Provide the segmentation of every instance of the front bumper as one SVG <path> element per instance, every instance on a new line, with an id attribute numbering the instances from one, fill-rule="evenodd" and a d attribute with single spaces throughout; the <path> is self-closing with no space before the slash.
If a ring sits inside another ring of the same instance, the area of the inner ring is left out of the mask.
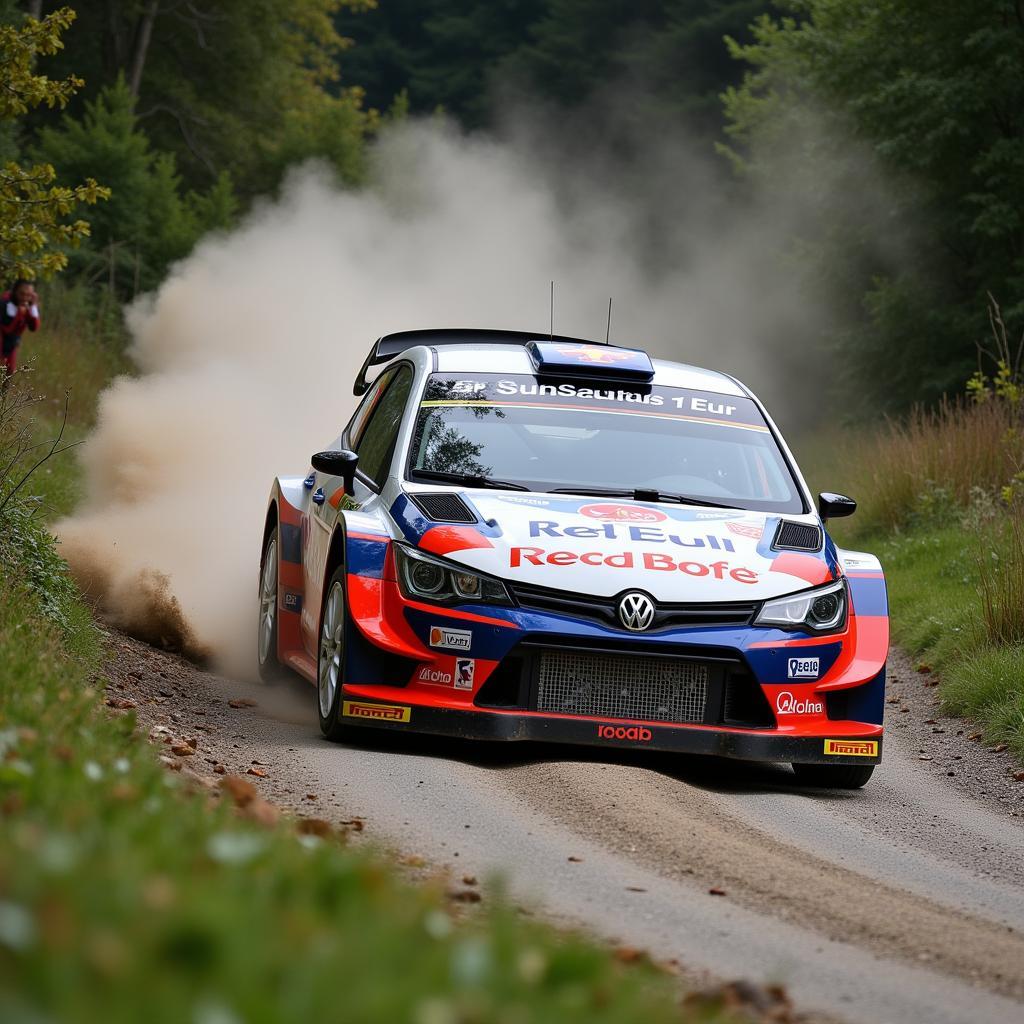
<path id="1" fill-rule="evenodd" d="M 816 736 L 781 734 L 774 730 L 745 730 L 708 726 L 686 726 L 565 716 L 513 710 L 471 710 L 386 702 L 375 695 L 370 700 L 358 693 L 359 688 L 343 686 L 342 719 L 346 726 L 400 730 L 478 740 L 528 741 L 699 754 L 759 762 L 774 762 L 872 765 L 882 760 L 882 728 L 865 725 L 863 733 L 851 733 L 849 722 L 839 723 L 835 733 Z"/>

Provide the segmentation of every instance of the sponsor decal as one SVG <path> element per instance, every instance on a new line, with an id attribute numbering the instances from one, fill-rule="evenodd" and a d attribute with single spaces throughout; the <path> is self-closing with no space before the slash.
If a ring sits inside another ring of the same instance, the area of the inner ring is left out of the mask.
<path id="1" fill-rule="evenodd" d="M 735 544 L 728 538 L 707 534 L 695 537 L 685 537 L 676 533 L 666 533 L 664 528 L 651 525 L 628 525 L 606 521 L 598 526 L 563 526 L 556 521 L 546 520 L 531 520 L 528 525 L 530 538 L 547 537 L 582 539 L 600 538 L 629 540 L 636 543 L 659 544 L 673 544 L 681 547 L 701 549 L 706 548 L 717 551 L 735 552 Z"/>
<path id="2" fill-rule="evenodd" d="M 791 692 L 783 691 L 776 696 L 776 709 L 779 714 L 794 714 L 798 715 L 813 714 L 822 714 L 824 710 L 824 703 L 806 698 L 796 698 Z"/>
<path id="3" fill-rule="evenodd" d="M 733 567 L 725 560 L 709 563 L 687 560 L 676 560 L 668 554 L 648 552 L 636 553 L 629 551 L 608 554 L 598 551 L 585 552 L 559 551 L 550 551 L 537 547 L 513 547 L 510 551 L 510 568 L 518 568 L 527 564 L 536 566 L 549 565 L 553 566 L 582 565 L 629 569 L 643 569 L 649 571 L 678 571 L 690 576 L 711 578 L 721 580 L 728 578 L 740 583 L 753 584 L 758 582 L 758 572 L 745 567 Z"/>
<path id="4" fill-rule="evenodd" d="M 472 642 L 472 632 L 467 630 L 452 629 L 444 626 L 437 626 L 431 625 L 429 636 L 430 647 L 457 650 L 469 650 Z"/>
<path id="5" fill-rule="evenodd" d="M 670 517 L 659 510 L 634 505 L 614 503 L 598 503 L 585 505 L 579 509 L 579 513 L 590 518 L 622 522 L 634 522 L 651 523 L 665 521 Z"/>
<path id="6" fill-rule="evenodd" d="M 810 679 L 817 679 L 820 673 L 819 669 L 820 661 L 820 657 L 792 657 L 788 659 L 788 678 L 793 679 L 807 678 Z"/>
<path id="7" fill-rule="evenodd" d="M 456 659 L 455 666 L 455 674 L 454 685 L 456 689 L 471 690 L 473 686 L 475 671 L 475 661 L 471 659 Z"/>
<path id="8" fill-rule="evenodd" d="M 569 348 L 556 348 L 561 355 L 571 358 L 576 358 L 584 362 L 604 364 L 612 364 L 630 360 L 635 358 L 635 353 L 611 348 L 584 346 Z"/>
<path id="9" fill-rule="evenodd" d="M 598 738 L 603 739 L 626 740 L 641 742 L 649 742 L 652 738 L 652 731 L 645 727 L 626 727 L 606 725 L 600 725 L 597 730 Z"/>
<path id="10" fill-rule="evenodd" d="M 411 706 L 387 705 L 349 700 L 343 701 L 342 712 L 343 716 L 362 719 L 408 723 L 411 717 Z"/>
<path id="11" fill-rule="evenodd" d="M 303 598 L 302 594 L 293 592 L 285 591 L 284 596 L 284 610 L 300 614 L 302 606 Z"/>
<path id="12" fill-rule="evenodd" d="M 427 664 L 420 667 L 414 679 L 418 682 L 437 685 L 450 686 L 453 684 L 453 676 L 452 672 Z"/>
<path id="13" fill-rule="evenodd" d="M 737 535 L 759 540 L 763 537 L 763 526 L 755 524 L 749 524 L 733 522 L 727 522 L 726 526 L 728 530 Z"/>
<path id="14" fill-rule="evenodd" d="M 824 753 L 828 755 L 876 757 L 878 750 L 878 741 L 827 739 L 824 742 Z"/>

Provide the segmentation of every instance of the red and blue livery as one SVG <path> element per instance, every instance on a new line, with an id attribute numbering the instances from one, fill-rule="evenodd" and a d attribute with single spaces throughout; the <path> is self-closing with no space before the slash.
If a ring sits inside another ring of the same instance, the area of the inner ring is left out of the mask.
<path id="1" fill-rule="evenodd" d="M 876 557 L 838 549 L 826 530 L 827 520 L 854 512 L 853 500 L 830 492 L 813 499 L 781 435 L 756 396 L 725 374 L 653 359 L 638 349 L 508 331 L 425 330 L 386 335 L 373 346 L 354 385 L 361 402 L 342 433 L 312 459 L 308 475 L 276 478 L 268 504 L 260 570 L 259 665 L 266 679 L 292 669 L 317 685 L 320 728 L 332 740 L 374 727 L 471 738 L 633 747 L 788 763 L 807 784 L 862 787 L 881 758 L 888 621 L 885 581 Z"/>

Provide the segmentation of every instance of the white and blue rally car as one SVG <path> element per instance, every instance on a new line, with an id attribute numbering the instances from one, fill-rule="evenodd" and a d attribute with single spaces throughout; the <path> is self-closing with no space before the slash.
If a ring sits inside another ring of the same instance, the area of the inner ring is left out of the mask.
<path id="1" fill-rule="evenodd" d="M 258 658 L 265 678 L 291 668 L 317 686 L 320 729 L 333 740 L 373 727 L 473 738 L 634 747 L 788 763 L 810 784 L 861 787 L 881 757 L 888 619 L 884 577 L 874 556 L 837 549 L 824 527 L 827 519 L 852 513 L 856 503 L 838 494 L 820 494 L 816 505 L 781 435 L 754 394 L 729 375 L 652 359 L 641 350 L 509 331 L 452 329 L 403 332 L 378 339 L 354 384 L 362 400 L 342 434 L 313 458 L 309 474 L 275 479 L 265 519 L 259 589 Z"/>

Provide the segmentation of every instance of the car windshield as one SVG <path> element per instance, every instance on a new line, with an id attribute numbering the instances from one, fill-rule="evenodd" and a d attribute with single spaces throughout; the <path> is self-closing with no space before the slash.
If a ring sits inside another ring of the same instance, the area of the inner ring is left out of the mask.
<path id="1" fill-rule="evenodd" d="M 576 490 L 583 493 L 613 490 L 657 492 L 668 500 L 684 498 L 743 509 L 795 513 L 805 509 L 793 476 L 756 404 L 747 398 L 669 387 L 587 381 L 547 382 L 528 375 L 434 374 L 429 378 L 418 414 L 408 465 L 409 480 L 436 483 L 448 476 L 453 483 L 526 487 L 533 491 Z"/>

